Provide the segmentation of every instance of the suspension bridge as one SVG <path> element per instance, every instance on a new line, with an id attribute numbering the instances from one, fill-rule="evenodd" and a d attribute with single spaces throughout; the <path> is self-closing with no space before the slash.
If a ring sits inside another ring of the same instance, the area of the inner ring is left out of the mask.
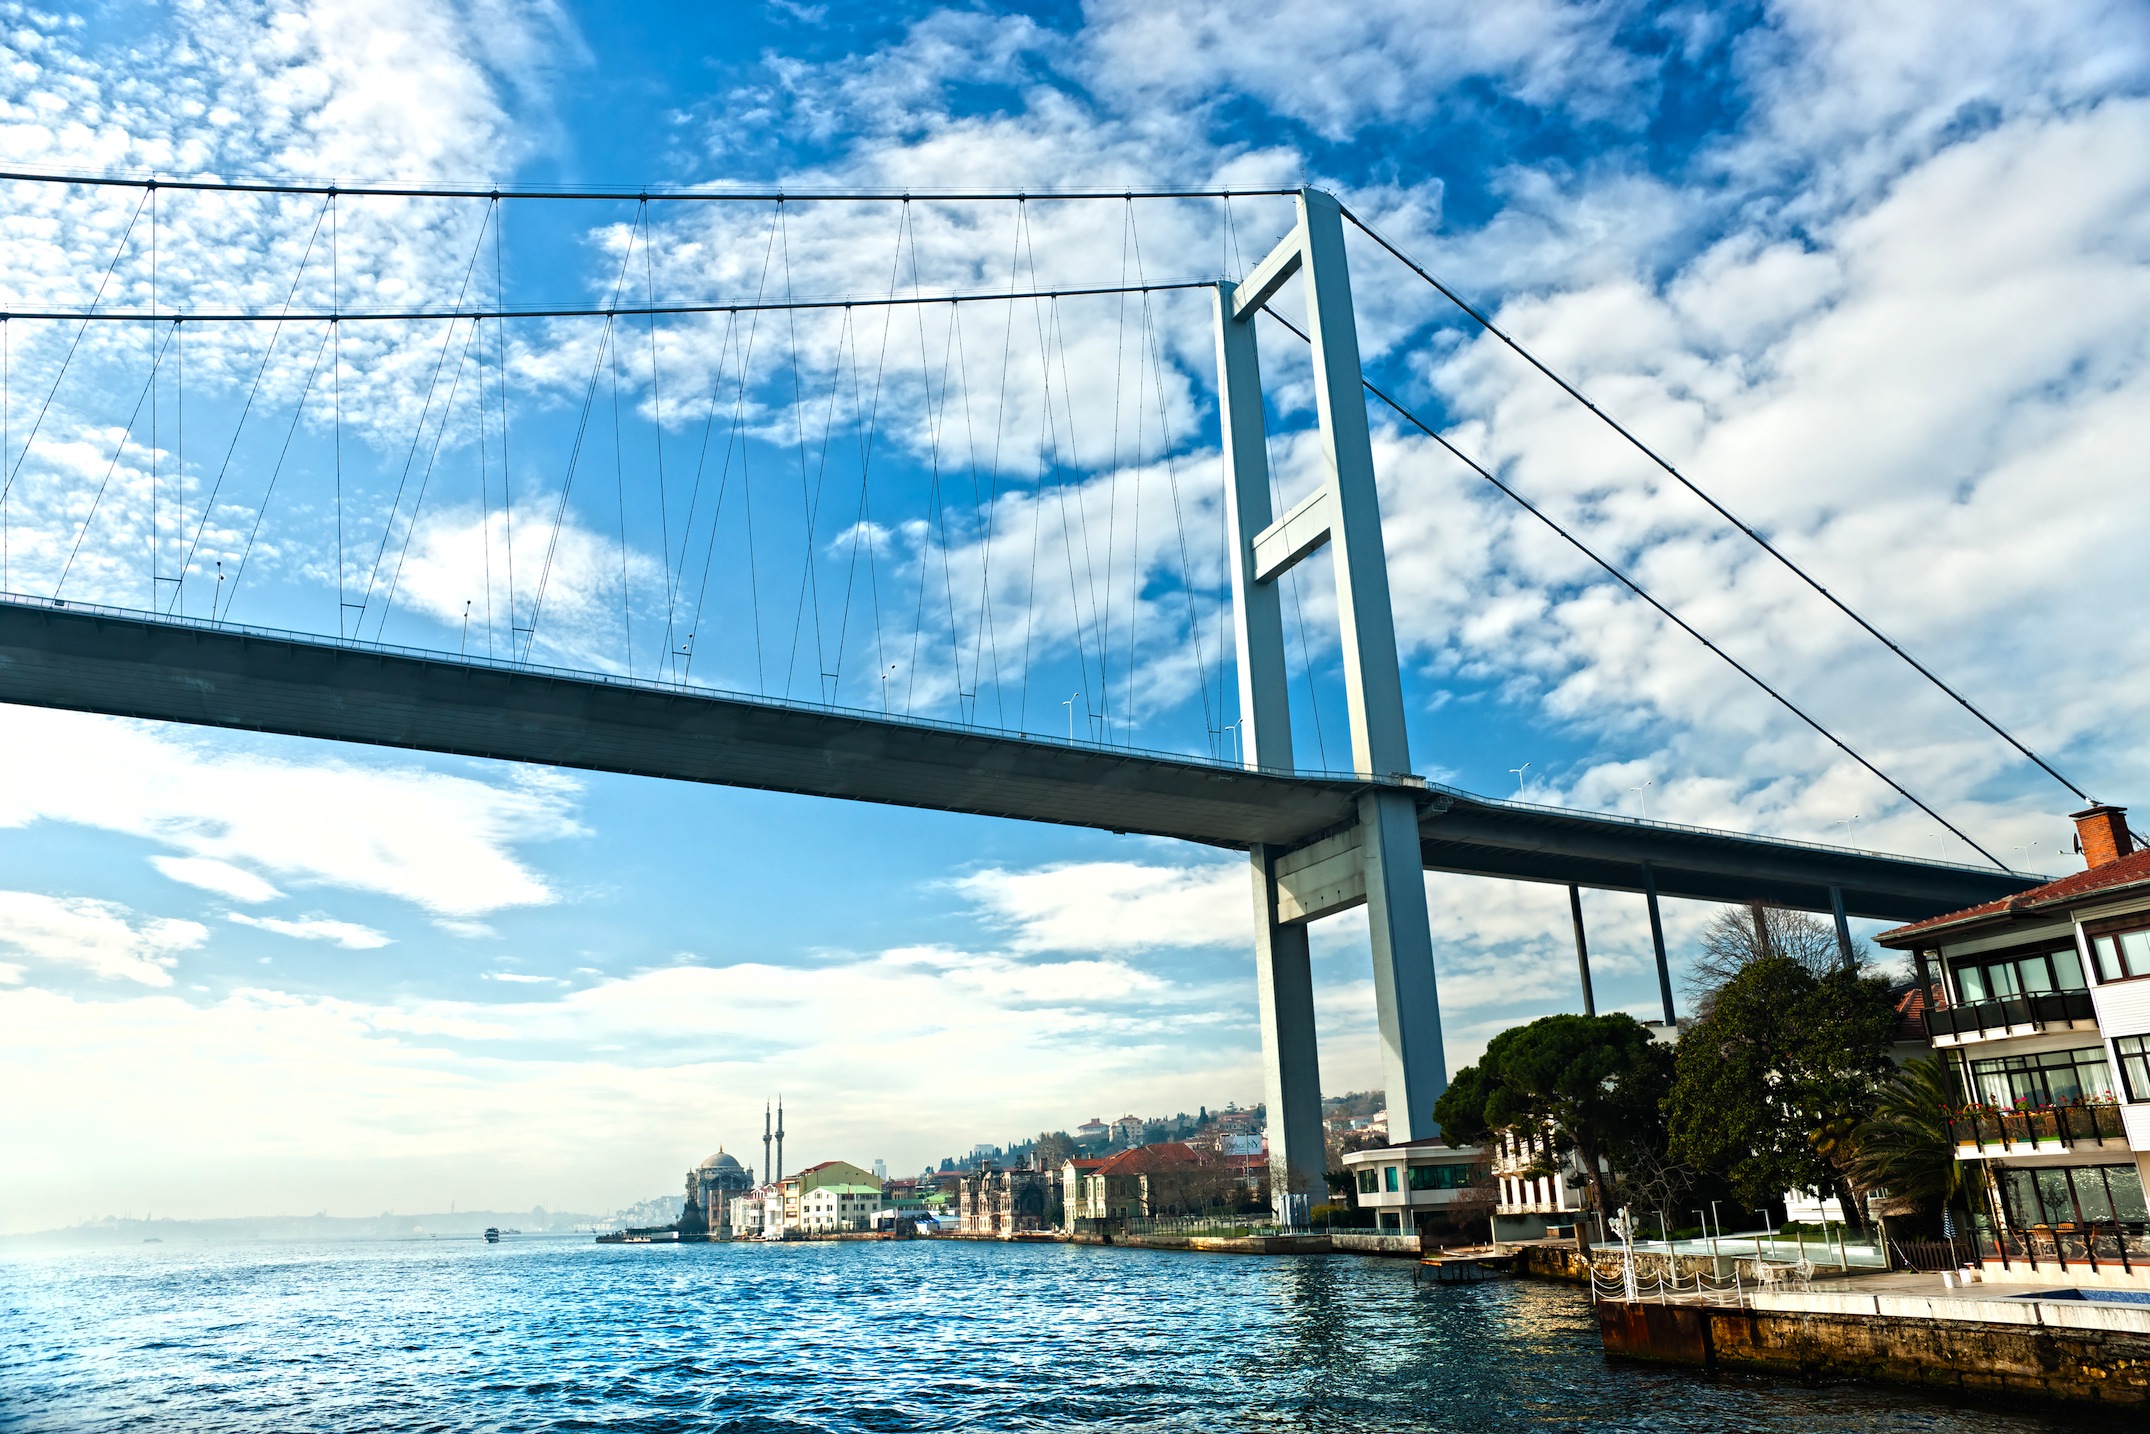
<path id="1" fill-rule="evenodd" d="M 1345 241 L 1353 227 L 1587 407 L 1589 399 L 1321 190 L 1081 194 L 521 191 L 0 174 L 0 209 L 38 220 L 0 313 L 0 702 L 1164 836 L 1248 853 L 1276 1191 L 1318 1198 L 1324 1163 L 1307 926 L 1364 906 L 1394 1135 L 1424 1139 L 1446 1074 L 1423 870 L 1633 892 L 1647 905 L 1666 1023 L 1675 1019 L 1659 897 L 1771 903 L 1848 917 L 1908 920 L 2010 894 L 2039 880 L 2007 870 L 1490 799 L 1414 775 L 1368 405 L 1440 445 L 1890 789 L 1979 851 L 1976 842 L 1363 373 Z M 560 235 L 518 227 L 518 249 L 603 261 L 576 299 L 509 302 L 508 211 L 594 205 L 613 218 Z M 1152 275 L 1157 254 L 1190 252 L 1199 211 L 1223 233 L 1216 273 Z M 1795 566 L 1794 573 L 2056 780 L 2053 769 Z M 1780 563 L 1791 561 L 1594 405 L 1589 409 Z M 1249 223 L 1284 232 L 1262 255 L 1240 248 Z M 1256 320 L 1273 319 L 1268 381 Z M 870 255 L 878 288 L 848 292 Z"/>

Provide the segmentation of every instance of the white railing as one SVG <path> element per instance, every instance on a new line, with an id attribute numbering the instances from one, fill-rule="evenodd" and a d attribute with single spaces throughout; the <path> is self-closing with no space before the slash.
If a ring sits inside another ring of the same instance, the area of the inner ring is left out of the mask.
<path id="1" fill-rule="evenodd" d="M 1634 1241 L 1634 1249 L 1639 1254 L 1769 1262 L 1787 1266 L 1801 1264 L 1827 1270 L 1884 1269 L 1890 1265 L 1886 1253 L 1876 1242 L 1856 1243 L 1845 1240 L 1840 1229 L 1826 1235 L 1780 1235 L 1767 1232 L 1741 1233 L 1669 1241 Z"/>
<path id="2" fill-rule="evenodd" d="M 1608 1278 L 1593 1268 L 1590 1282 L 1593 1302 L 1653 1302 L 1668 1304 L 1746 1305 L 1755 1291 L 1753 1286 L 1741 1278 L 1736 1265 L 1730 1279 L 1717 1279 L 1699 1272 L 1683 1278 L 1676 1270 L 1645 1276 L 1625 1261 L 1620 1278 Z"/>

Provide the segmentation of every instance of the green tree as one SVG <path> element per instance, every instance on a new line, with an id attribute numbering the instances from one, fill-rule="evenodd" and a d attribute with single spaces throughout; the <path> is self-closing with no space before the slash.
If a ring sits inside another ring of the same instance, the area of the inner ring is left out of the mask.
<path id="1" fill-rule="evenodd" d="M 1757 1205 L 1793 1188 L 1821 1189 L 1838 1196 L 1851 1222 L 1864 1224 L 1851 1182 L 1852 1133 L 1873 1111 L 1882 1082 L 1892 1070 L 1887 1052 L 1897 1023 L 1885 981 L 1838 968 L 1819 973 L 1793 957 L 1765 954 L 1748 962 L 1727 979 L 1680 1041 L 1667 1112 L 1672 1155 L 1701 1169 L 1721 1171 L 1739 1197 Z"/>
<path id="2" fill-rule="evenodd" d="M 1908 1062 L 1880 1089 L 1872 1114 L 1853 1132 L 1850 1162 L 1852 1178 L 1865 1189 L 1886 1189 L 1894 1196 L 1910 1199 L 1930 1210 L 1938 1210 L 1957 1194 L 1962 1177 L 1945 1111 L 1959 1102 L 1954 1081 L 1941 1057 L 1933 1056 Z"/>
<path id="3" fill-rule="evenodd" d="M 1630 1016 L 1618 1013 L 1604 1016 L 1554 1015 L 1496 1035 L 1479 1062 L 1458 1072 L 1435 1106 L 1434 1115 L 1449 1146 L 1482 1143 L 1503 1127 L 1550 1128 L 1556 1150 L 1573 1149 L 1580 1158 L 1594 1207 L 1606 1209 L 1605 1166 L 1619 1167 L 1624 1153 L 1635 1145 L 1663 1147 L 1662 1106 L 1671 1079 L 1672 1053 Z"/>

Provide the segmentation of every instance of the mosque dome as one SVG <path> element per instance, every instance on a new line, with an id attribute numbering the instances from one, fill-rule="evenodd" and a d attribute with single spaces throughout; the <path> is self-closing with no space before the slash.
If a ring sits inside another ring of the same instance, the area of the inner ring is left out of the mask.
<path id="1" fill-rule="evenodd" d="M 698 1169 L 709 1171 L 728 1171 L 741 1169 L 738 1161 L 720 1149 L 717 1153 L 713 1154 L 700 1163 Z"/>

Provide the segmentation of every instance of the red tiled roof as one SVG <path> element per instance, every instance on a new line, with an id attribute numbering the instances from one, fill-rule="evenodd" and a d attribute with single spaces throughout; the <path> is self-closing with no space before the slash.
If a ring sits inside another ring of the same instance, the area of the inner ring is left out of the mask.
<path id="1" fill-rule="evenodd" d="M 1914 986 L 1899 997 L 1895 1007 L 1898 1017 L 1896 1039 L 1900 1041 L 1926 1041 L 1928 1036 L 1926 1017 L 1928 994 L 1924 989 Z"/>
<path id="2" fill-rule="evenodd" d="M 1106 1160 L 1092 1172 L 1103 1175 L 1134 1175 L 1158 1173 L 1199 1163 L 1200 1157 L 1187 1145 L 1177 1142 L 1164 1142 L 1128 1149 Z"/>
<path id="3" fill-rule="evenodd" d="M 1874 939 L 1886 946 L 1907 950 L 1920 944 L 1923 938 L 1958 927 L 2022 915 L 2028 915 L 2098 893 L 2140 885 L 2150 885 L 2150 848 L 2145 848 L 2105 865 L 2073 874 L 2011 896 L 1888 930 Z"/>

